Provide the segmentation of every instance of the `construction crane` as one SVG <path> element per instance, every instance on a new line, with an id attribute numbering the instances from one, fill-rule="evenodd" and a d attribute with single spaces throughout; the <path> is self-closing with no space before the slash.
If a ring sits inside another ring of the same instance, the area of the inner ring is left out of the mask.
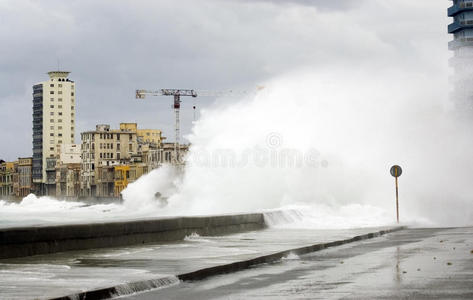
<path id="1" fill-rule="evenodd" d="M 175 113 L 175 143 L 174 147 L 176 163 L 180 162 L 179 152 L 180 130 L 180 115 L 179 117 L 180 110 L 181 96 L 192 97 L 194 98 L 198 96 L 212 96 L 216 97 L 230 95 L 243 94 L 247 93 L 243 91 L 235 92 L 231 90 L 225 91 L 213 91 L 203 90 L 199 91 L 188 89 L 159 89 L 154 91 L 148 90 L 136 90 L 136 99 L 145 99 L 146 96 L 174 96 L 174 102 L 173 106 Z M 195 105 L 193 108 L 195 109 Z"/>

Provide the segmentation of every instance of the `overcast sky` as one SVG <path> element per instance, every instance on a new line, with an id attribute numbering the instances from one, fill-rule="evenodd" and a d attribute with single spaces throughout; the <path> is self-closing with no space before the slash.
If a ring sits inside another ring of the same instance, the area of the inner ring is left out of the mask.
<path id="1" fill-rule="evenodd" d="M 32 155 L 32 84 L 48 79 L 47 72 L 59 68 L 71 72 L 70 78 L 76 82 L 77 116 L 76 143 L 80 142 L 80 132 L 92 129 L 99 123 L 107 123 L 116 128 L 120 122 L 137 122 L 141 128 L 159 128 L 172 141 L 174 118 L 170 98 L 151 98 L 145 101 L 134 100 L 134 89 L 141 88 L 250 89 L 276 76 L 302 68 L 314 69 L 346 66 L 362 68 L 393 68 L 430 73 L 447 72 L 448 42 L 446 10 L 450 1 L 412 0 L 311 0 L 170 1 L 114 1 L 60 0 L 40 1 L 0 0 L 0 158 L 9 160 Z M 194 100 L 184 99 L 182 114 L 183 135 L 189 132 L 193 118 L 192 107 Z M 212 105 L 214 98 L 197 98 L 196 102 L 199 109 Z"/>

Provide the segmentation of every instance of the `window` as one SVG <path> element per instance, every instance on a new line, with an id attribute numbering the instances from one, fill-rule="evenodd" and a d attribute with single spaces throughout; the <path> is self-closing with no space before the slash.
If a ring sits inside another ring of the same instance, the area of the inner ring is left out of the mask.
<path id="1" fill-rule="evenodd" d="M 54 94 L 54 91 L 50 91 L 50 94 Z"/>
<path id="2" fill-rule="evenodd" d="M 50 87 L 54 87 L 54 84 L 50 84 Z"/>
<path id="3" fill-rule="evenodd" d="M 50 108 L 54 108 L 54 105 L 50 105 Z"/>
<path id="4" fill-rule="evenodd" d="M 54 144 L 54 140 L 50 140 L 50 144 Z"/>
<path id="5" fill-rule="evenodd" d="M 50 136 L 54 136 L 54 133 L 50 133 Z"/>
<path id="6" fill-rule="evenodd" d="M 54 114 L 54 112 L 50 112 L 50 115 L 53 116 Z"/>
<path id="7" fill-rule="evenodd" d="M 101 152 L 100 154 L 100 158 L 103 158 L 103 154 Z"/>
<path id="8" fill-rule="evenodd" d="M 54 126 L 50 126 L 50 129 L 53 130 L 54 130 Z"/>
<path id="9" fill-rule="evenodd" d="M 116 156 L 119 161 L 120 158 L 120 152 L 119 154 L 118 152 Z"/>
<path id="10" fill-rule="evenodd" d="M 132 144 L 129 144 L 129 151 L 132 152 Z"/>
<path id="11" fill-rule="evenodd" d="M 58 144 L 61 144 L 62 142 L 62 140 L 60 140 L 59 139 Z"/>
<path id="12" fill-rule="evenodd" d="M 113 160 L 113 153 L 111 153 L 111 157 Z"/>
<path id="13" fill-rule="evenodd" d="M 59 133 L 58 136 L 61 137 L 62 137 L 62 133 Z"/>
<path id="14" fill-rule="evenodd" d="M 50 147 L 50 151 L 54 151 L 54 147 Z"/>
<path id="15" fill-rule="evenodd" d="M 71 92 L 71 96 L 74 96 L 74 92 Z"/>
<path id="16" fill-rule="evenodd" d="M 61 123 L 62 123 L 62 119 L 58 119 L 58 122 Z"/>
<path id="17" fill-rule="evenodd" d="M 50 101 L 53 102 L 54 102 L 54 98 L 50 98 Z"/>
<path id="18" fill-rule="evenodd" d="M 119 142 L 120 138 L 120 134 L 117 134 L 117 139 Z"/>
<path id="19" fill-rule="evenodd" d="M 58 98 L 58 101 L 61 102 L 62 102 L 63 99 L 62 98 Z"/>
<path id="20" fill-rule="evenodd" d="M 62 112 L 59 112 L 59 116 L 62 116 Z"/>
<path id="21" fill-rule="evenodd" d="M 62 130 L 62 126 L 58 126 L 58 129 L 61 130 Z"/>
<path id="22" fill-rule="evenodd" d="M 113 143 L 110 144 L 110 149 L 113 149 Z"/>
<path id="23" fill-rule="evenodd" d="M 71 134 L 71 138 L 74 139 L 74 134 Z"/>
<path id="24" fill-rule="evenodd" d="M 58 108 L 61 109 L 62 109 L 62 105 L 59 105 Z"/>
<path id="25" fill-rule="evenodd" d="M 71 110 L 73 111 L 74 110 L 74 106 L 71 106 Z"/>
<path id="26" fill-rule="evenodd" d="M 53 123 L 54 123 L 54 119 L 50 119 L 50 122 Z"/>
<path id="27" fill-rule="evenodd" d="M 58 87 L 62 87 L 62 84 L 58 84 Z"/>
<path id="28" fill-rule="evenodd" d="M 71 117 L 74 117 L 74 113 L 71 113 Z"/>
<path id="29" fill-rule="evenodd" d="M 116 146 L 116 149 L 119 150 L 120 150 L 120 146 L 119 142 Z"/>
<path id="30" fill-rule="evenodd" d="M 62 91 L 58 91 L 58 94 L 62 94 Z"/>

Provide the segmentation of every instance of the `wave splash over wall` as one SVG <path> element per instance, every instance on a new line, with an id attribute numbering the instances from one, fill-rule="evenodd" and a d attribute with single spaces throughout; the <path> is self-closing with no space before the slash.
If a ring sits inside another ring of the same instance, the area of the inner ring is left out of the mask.
<path id="1" fill-rule="evenodd" d="M 336 228 L 389 225 L 395 223 L 394 178 L 389 175 L 390 166 L 397 163 L 405 169 L 400 181 L 401 220 L 405 223 L 424 226 L 453 225 L 471 225 L 473 218 L 473 190 L 470 186 L 468 170 L 473 164 L 468 151 L 472 141 L 468 128 L 472 125 L 453 112 L 447 99 L 448 88 L 442 78 L 426 77 L 420 74 L 392 73 L 376 74 L 361 71 L 333 70 L 329 72 L 290 74 L 267 83 L 265 88 L 254 96 L 236 102 L 228 99 L 203 112 L 188 138 L 192 144 L 184 174 L 180 178 L 167 176 L 169 169 L 159 169 L 130 186 L 124 193 L 125 205 L 136 203 L 150 203 L 150 196 L 164 186 L 166 205 L 160 207 L 159 214 L 209 214 L 275 210 L 282 210 L 287 217 L 291 218 L 291 211 L 300 211 L 302 218 L 290 223 L 313 228 Z M 150 188 L 150 193 L 139 194 Z"/>
<path id="2" fill-rule="evenodd" d="M 120 219 L 180 215 L 201 215 L 260 211 L 265 213 L 269 225 L 314 228 L 345 228 L 390 225 L 395 221 L 394 180 L 388 173 L 392 164 L 400 164 L 405 169 L 400 179 L 400 211 L 402 223 L 426 226 L 471 225 L 473 218 L 473 189 L 470 184 L 469 175 L 473 163 L 469 152 L 473 140 L 469 131 L 471 124 L 452 112 L 446 99 L 448 88 L 443 82 L 443 78 L 428 78 L 422 75 L 391 72 L 377 75 L 361 71 L 333 70 L 329 72 L 289 74 L 266 83 L 264 89 L 243 99 L 222 99 L 203 112 L 187 138 L 192 144 L 184 170 L 179 171 L 170 166 L 164 166 L 142 177 L 123 191 L 124 204 L 87 205 L 79 203 L 68 203 L 45 198 L 35 199 L 25 198 L 21 204 L 0 203 L 0 214 L 14 218 L 15 213 L 40 219 L 84 221 Z"/>

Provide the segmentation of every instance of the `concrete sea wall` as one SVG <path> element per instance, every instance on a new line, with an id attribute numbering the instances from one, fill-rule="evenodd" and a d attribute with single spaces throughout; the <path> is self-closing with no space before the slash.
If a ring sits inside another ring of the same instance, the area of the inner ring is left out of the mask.
<path id="1" fill-rule="evenodd" d="M 220 235 L 261 229 L 265 227 L 263 213 L 214 216 L 180 217 L 146 220 L 127 221 L 119 222 L 53 226 L 0 229 L 0 259 L 20 257 L 66 251 L 122 246 L 156 242 L 174 241 L 181 240 L 186 236 L 195 233 L 202 235 Z"/>

